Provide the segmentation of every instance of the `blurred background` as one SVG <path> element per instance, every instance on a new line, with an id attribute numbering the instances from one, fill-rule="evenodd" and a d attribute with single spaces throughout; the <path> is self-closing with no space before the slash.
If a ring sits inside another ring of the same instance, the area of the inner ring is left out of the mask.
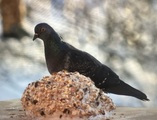
<path id="1" fill-rule="evenodd" d="M 151 102 L 144 102 L 132 97 L 128 97 L 110 94 L 108 94 L 113 100 L 117 106 L 151 107 L 157 107 L 157 63 L 157 1 L 155 0 L 88 0 L 17 0 L 0 0 L 0 14 L 1 12 L 0 21 L 0 100 L 5 100 L 21 98 L 23 92 L 28 83 L 41 79 L 44 76 L 49 75 L 45 62 L 43 44 L 41 40 L 32 41 L 35 25 L 41 22 L 45 22 L 51 25 L 60 35 L 64 40 L 72 45 L 93 55 L 100 61 L 108 66 L 118 74 L 122 80 L 147 94 L 147 95 Z"/>

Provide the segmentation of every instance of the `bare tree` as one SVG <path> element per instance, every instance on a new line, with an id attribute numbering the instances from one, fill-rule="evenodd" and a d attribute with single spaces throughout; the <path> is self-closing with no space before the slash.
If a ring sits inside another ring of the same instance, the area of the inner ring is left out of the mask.
<path id="1" fill-rule="evenodd" d="M 11 37 L 20 38 L 26 35 L 28 35 L 27 32 L 26 33 L 22 27 L 22 19 L 25 14 L 25 12 L 26 10 L 24 5 L 22 1 L 20 0 L 2 0 L 1 3 L 1 9 L 2 21 L 3 27 L 2 25 L 3 31 L 3 37 Z"/>

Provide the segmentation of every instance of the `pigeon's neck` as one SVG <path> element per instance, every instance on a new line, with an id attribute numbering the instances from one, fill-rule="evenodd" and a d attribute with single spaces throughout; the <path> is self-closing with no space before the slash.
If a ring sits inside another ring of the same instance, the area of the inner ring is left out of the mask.
<path id="1" fill-rule="evenodd" d="M 45 54 L 46 56 L 50 56 L 53 57 L 54 55 L 54 57 L 60 53 L 61 47 L 60 49 L 61 43 L 61 41 L 59 36 L 58 35 L 57 33 L 56 35 L 52 36 L 49 37 L 48 40 L 47 39 L 45 43 L 44 41 L 45 50 Z"/>

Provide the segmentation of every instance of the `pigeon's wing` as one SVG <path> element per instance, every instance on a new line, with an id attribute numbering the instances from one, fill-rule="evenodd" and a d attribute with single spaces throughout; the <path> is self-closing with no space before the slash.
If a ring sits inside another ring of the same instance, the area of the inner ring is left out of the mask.
<path id="1" fill-rule="evenodd" d="M 107 78 L 110 79 L 109 84 L 118 84 L 120 83 L 116 80 L 120 78 L 108 67 L 99 62 L 98 60 L 91 55 L 87 53 L 77 49 L 70 45 L 66 43 L 64 43 L 68 48 L 68 49 L 66 48 L 67 51 L 65 57 L 64 61 L 65 64 L 65 68 L 69 71 L 77 71 L 82 74 L 91 78 L 95 81 L 96 79 L 96 82 L 100 83 Z"/>
<path id="2" fill-rule="evenodd" d="M 67 67 L 69 71 L 77 71 L 82 74 L 89 77 L 95 82 L 96 86 L 103 89 L 103 88 L 107 88 L 106 89 L 111 87 L 115 88 L 115 87 L 120 85 L 121 83 L 121 79 L 120 81 L 119 76 L 108 67 L 105 65 L 101 63 L 95 58 L 91 55 L 85 52 L 79 50 L 68 44 L 67 44 L 69 49 L 67 54 L 66 55 L 66 60 L 68 64 L 67 64 L 68 66 Z"/>

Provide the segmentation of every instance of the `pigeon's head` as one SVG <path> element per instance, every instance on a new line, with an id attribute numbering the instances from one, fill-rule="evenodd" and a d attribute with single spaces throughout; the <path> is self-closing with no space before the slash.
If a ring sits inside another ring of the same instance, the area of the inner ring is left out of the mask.
<path id="1" fill-rule="evenodd" d="M 47 39 L 47 38 L 51 33 L 53 30 L 53 28 L 46 23 L 39 23 L 41 24 L 37 24 L 35 27 L 34 31 L 35 33 L 33 39 L 34 40 L 37 38 L 39 38 L 43 40 Z"/>

